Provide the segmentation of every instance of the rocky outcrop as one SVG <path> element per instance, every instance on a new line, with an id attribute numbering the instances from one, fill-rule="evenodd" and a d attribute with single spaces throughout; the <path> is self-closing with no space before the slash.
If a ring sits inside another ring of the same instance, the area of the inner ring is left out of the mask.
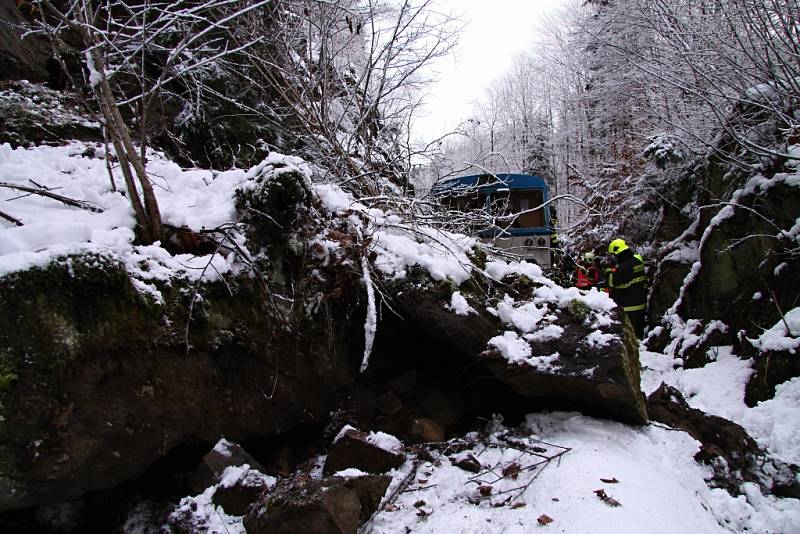
<path id="1" fill-rule="evenodd" d="M 335 391 L 353 384 L 358 362 L 349 360 L 347 321 L 342 321 L 336 335 L 324 328 L 322 321 L 302 324 L 302 337 L 279 317 L 251 276 L 196 287 L 202 303 L 187 317 L 194 286 L 175 280 L 161 286 L 163 302 L 157 303 L 138 293 L 123 266 L 108 258 L 87 256 L 70 258 L 0 279 L 0 368 L 2 372 L 0 440 L 0 509 L 5 510 L 62 500 L 91 491 L 109 488 L 135 477 L 156 460 L 183 442 L 215 443 L 223 435 L 233 440 L 281 433 L 303 422 L 322 422 L 332 408 Z M 318 352 L 321 345 L 338 349 L 338 358 Z"/>
<path id="2" fill-rule="evenodd" d="M 99 141 L 103 139 L 99 122 L 91 119 L 78 95 L 60 92 L 24 80 L 12 82 L 0 82 L 0 116 L 4 117 L 0 124 L 0 143 L 10 143 L 12 147 L 23 146 L 27 147 L 39 144 L 62 144 L 70 140 L 80 140 Z"/>
<path id="3" fill-rule="evenodd" d="M 573 409 L 637 424 L 648 420 L 639 386 L 639 369 L 632 334 L 614 311 L 601 326 L 593 324 L 591 312 L 577 300 L 561 307 L 552 302 L 546 313 L 557 336 L 526 341 L 532 356 L 552 362 L 544 367 L 502 359 L 488 341 L 508 334 L 509 327 L 486 308 L 500 305 L 509 293 L 524 303 L 542 283 L 520 276 L 493 283 L 478 272 L 460 288 L 476 311 L 460 316 L 447 306 L 456 287 L 451 281 L 435 281 L 427 271 L 412 266 L 403 280 L 374 280 L 389 297 L 394 314 L 383 314 L 367 373 L 358 375 L 364 351 L 365 295 L 362 272 L 353 269 L 366 251 L 351 226 L 365 214 L 326 217 L 307 177 L 289 158 L 260 164 L 238 192 L 237 205 L 247 237 L 240 271 L 219 281 L 199 283 L 176 273 L 169 279 L 146 275 L 148 267 L 137 265 L 136 272 L 111 255 L 75 255 L 0 278 L 0 511 L 60 502 L 137 478 L 158 459 L 186 443 L 211 448 L 222 436 L 240 442 L 273 436 L 305 424 L 322 428 L 347 397 L 374 390 L 364 404 L 372 405 L 374 419 L 363 426 L 418 440 L 440 440 L 470 417 L 508 411 L 522 413 L 543 408 Z M 311 243 L 324 233 L 335 246 L 335 255 L 318 255 Z"/>
<path id="4" fill-rule="evenodd" d="M 21 26 L 29 22 L 19 8 L 23 3 L 12 0 L 0 0 L 0 56 L 0 80 L 28 80 L 34 82 L 43 82 L 49 79 L 48 60 L 52 55 L 50 43 L 43 35 L 28 35 L 23 39 L 24 30 Z M 33 4 L 24 4 L 29 12 L 28 14 L 35 17 L 39 7 Z"/>
<path id="5" fill-rule="evenodd" d="M 677 311 L 686 326 L 683 332 L 670 333 L 671 324 L 664 324 L 664 331 L 647 342 L 651 349 L 661 351 L 670 341 L 670 335 L 677 340 L 671 350 L 689 366 L 701 366 L 708 362 L 707 349 L 715 345 L 738 345 L 744 337 L 756 337 L 765 329 L 779 321 L 784 313 L 796 306 L 796 281 L 800 275 L 800 263 L 793 259 L 797 244 L 790 231 L 800 213 L 800 189 L 789 180 L 787 174 L 777 174 L 771 179 L 755 177 L 747 188 L 710 223 L 703 236 L 695 265 L 683 281 L 682 296 Z M 658 293 L 663 297 L 666 290 L 662 286 Z"/>

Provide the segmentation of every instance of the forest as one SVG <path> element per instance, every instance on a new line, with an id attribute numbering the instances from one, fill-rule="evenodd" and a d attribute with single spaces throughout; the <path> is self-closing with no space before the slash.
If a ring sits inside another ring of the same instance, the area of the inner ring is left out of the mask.
<path id="1" fill-rule="evenodd" d="M 453 130 L 421 137 L 418 125 L 439 62 L 453 58 L 470 17 L 445 0 L 0 0 L 0 528 L 5 532 L 241 533 L 516 532 L 800 532 L 800 169 L 800 6 L 796 0 L 563 0 L 530 34 L 528 44 Z M 508 247 L 510 235 L 523 235 L 534 256 Z M 603 275 L 586 284 L 584 261 L 593 262 Z M 515 182 L 540 189 L 514 197 Z M 633 285 L 642 303 L 624 300 Z"/>

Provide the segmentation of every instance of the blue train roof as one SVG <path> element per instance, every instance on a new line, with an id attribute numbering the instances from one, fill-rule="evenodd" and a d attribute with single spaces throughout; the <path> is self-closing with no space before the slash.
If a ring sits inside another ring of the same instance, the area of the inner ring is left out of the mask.
<path id="1" fill-rule="evenodd" d="M 438 184 L 434 188 L 434 194 L 442 194 L 456 190 L 478 187 L 479 191 L 484 193 L 497 191 L 503 189 L 540 189 L 547 190 L 548 188 L 544 178 L 533 175 L 500 173 L 496 173 L 497 180 L 494 176 L 486 174 L 466 176 L 450 179 Z"/>

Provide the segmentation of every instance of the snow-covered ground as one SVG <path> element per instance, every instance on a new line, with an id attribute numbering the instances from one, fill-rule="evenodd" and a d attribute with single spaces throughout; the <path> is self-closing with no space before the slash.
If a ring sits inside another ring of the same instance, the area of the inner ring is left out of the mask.
<path id="1" fill-rule="evenodd" d="M 741 532 L 785 534 L 800 532 L 800 500 L 763 496 L 755 484 L 747 483 L 742 489 L 745 496 L 733 497 L 723 489 L 710 489 L 705 482 L 711 475 L 711 469 L 693 461 L 700 444 L 687 434 L 655 424 L 639 428 L 571 413 L 529 414 L 525 425 L 531 444 L 547 450 L 546 456 L 557 450 L 550 443 L 570 450 L 541 469 L 523 470 L 514 481 L 486 474 L 479 477 L 452 465 L 445 455 L 440 461 L 419 464 L 413 482 L 390 509 L 379 514 L 372 523 L 373 532 L 401 532 L 408 526 L 412 532 L 441 533 L 521 533 L 539 527 L 557 532 L 578 533 L 688 533 Z M 693 407 L 731 419 L 744 427 L 777 458 L 797 464 L 800 456 L 800 377 L 779 386 L 775 398 L 750 409 L 743 403 L 744 385 L 750 372 L 750 362 L 742 361 L 721 347 L 717 361 L 701 369 L 673 369 L 671 357 L 642 350 L 643 388 L 649 394 L 663 381 L 679 389 Z M 504 445 L 501 431 L 492 438 L 498 448 L 477 444 L 471 450 L 481 464 L 501 474 L 503 467 L 516 462 L 524 468 L 541 460 Z M 478 486 L 492 484 L 492 496 L 481 498 Z M 620 504 L 613 505 L 597 496 L 597 489 Z M 523 491 L 502 492 L 525 486 L 535 475 L 535 480 Z M 399 472 L 396 481 L 407 473 Z"/>
<path id="2" fill-rule="evenodd" d="M 533 528 L 570 533 L 709 533 L 713 532 L 800 533 L 800 501 L 763 496 L 755 485 L 747 485 L 739 498 L 705 484 L 711 470 L 693 461 L 700 444 L 684 433 L 657 426 L 634 427 L 571 413 L 529 414 L 523 451 L 505 446 L 502 428 L 492 438 L 495 444 L 475 443 L 460 454 L 471 452 L 484 466 L 500 471 L 515 463 L 521 468 L 516 478 L 473 474 L 453 466 L 445 454 L 436 462 L 408 463 L 394 474 L 396 486 L 415 468 L 411 485 L 384 511 L 376 516 L 366 530 L 374 532 L 497 533 L 530 532 Z M 57 256 L 81 251 L 102 252 L 120 258 L 145 292 L 157 297 L 149 281 L 161 276 L 197 276 L 210 260 L 214 268 L 203 270 L 204 276 L 215 277 L 238 268 L 235 258 L 172 256 L 159 246 L 133 246 L 133 213 L 121 193 L 112 192 L 100 146 L 91 155 L 84 143 L 64 146 L 16 149 L 0 144 L 0 183 L 46 187 L 58 194 L 91 203 L 104 211 L 95 213 L 5 187 L 0 189 L 0 211 L 22 222 L 22 227 L 0 218 L 0 276 L 50 261 Z M 701 369 L 683 369 L 666 355 L 642 351 L 642 388 L 649 394 L 663 381 L 679 389 L 692 406 L 738 422 L 777 459 L 800 464 L 800 377 L 778 386 L 775 398 L 750 409 L 743 403 L 744 387 L 752 366 L 719 347 L 714 362 Z M 318 184 L 313 187 L 330 214 L 357 207 L 371 222 L 370 230 L 378 257 L 374 267 L 385 276 L 403 276 L 409 265 L 422 265 L 437 279 L 460 282 L 469 277 L 467 252 L 474 242 L 464 236 L 429 235 L 424 228 L 408 228 L 395 216 L 355 204 L 335 186 Z M 165 222 L 194 229 L 211 228 L 236 220 L 232 193 L 257 171 L 234 170 L 223 172 L 184 170 L 155 153 L 148 158 Z M 494 311 L 510 328 L 494 344 L 511 359 L 527 357 L 517 341 L 530 335 L 559 335 L 555 329 L 548 329 L 545 302 L 564 304 L 577 297 L 593 310 L 598 324 L 607 319 L 608 296 L 544 284 L 529 304 L 505 300 Z M 486 274 L 496 278 L 515 270 L 534 269 L 525 274 L 538 279 L 542 273 L 532 266 L 490 262 Z M 210 515 L 220 518 L 225 533 L 244 532 L 240 518 L 228 518 L 220 508 Z M 448 306 L 456 314 L 470 314 L 470 303 L 456 293 Z M 527 451 L 542 448 L 545 456 L 567 449 L 558 459 L 532 468 L 541 458 Z M 340 245 L 318 238 L 329 255 Z M 295 159 L 274 155 L 274 161 L 295 165 Z M 194 500 L 213 507 L 205 494 Z M 789 313 L 793 325 L 800 312 Z M 124 181 L 116 175 L 118 188 Z"/>

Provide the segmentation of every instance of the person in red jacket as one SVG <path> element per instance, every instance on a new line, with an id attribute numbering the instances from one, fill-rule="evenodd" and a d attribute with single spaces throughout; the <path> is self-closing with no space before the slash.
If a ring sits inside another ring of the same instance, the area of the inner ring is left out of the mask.
<path id="1" fill-rule="evenodd" d="M 589 289 L 596 286 L 601 278 L 595 256 L 592 252 L 586 252 L 578 264 L 575 274 L 575 286 L 582 289 Z"/>

